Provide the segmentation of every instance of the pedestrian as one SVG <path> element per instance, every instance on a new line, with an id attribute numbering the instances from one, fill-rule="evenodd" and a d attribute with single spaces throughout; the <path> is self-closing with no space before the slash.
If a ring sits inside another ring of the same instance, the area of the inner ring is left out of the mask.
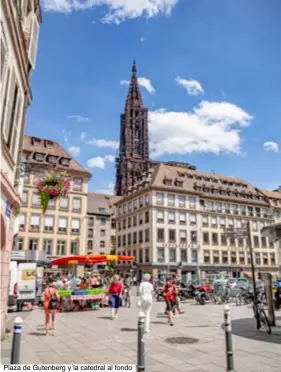
<path id="1" fill-rule="evenodd" d="M 150 282 L 151 277 L 148 273 L 143 275 L 143 278 L 138 290 L 139 301 L 139 305 L 141 308 L 145 316 L 145 332 L 148 333 L 150 332 L 150 320 L 153 303 L 153 296 L 154 288 L 152 284 Z"/>
<path id="2" fill-rule="evenodd" d="M 166 304 L 166 308 L 168 315 L 168 323 L 172 326 L 174 325 L 173 320 L 173 312 L 176 306 L 176 298 L 177 290 L 175 284 L 173 283 L 173 279 L 172 277 L 168 278 L 168 279 L 163 291 L 164 296 Z"/>
<path id="3" fill-rule="evenodd" d="M 123 292 L 123 285 L 118 275 L 113 275 L 113 280 L 108 290 L 109 299 L 108 301 L 109 307 L 111 310 L 111 317 L 112 319 L 117 318 L 117 316 L 119 308 L 122 304 L 122 298 L 121 296 Z"/>
<path id="4" fill-rule="evenodd" d="M 59 308 L 60 298 L 59 294 L 58 293 L 57 286 L 56 282 L 51 282 L 46 289 L 45 289 L 43 302 L 45 314 L 45 326 L 46 336 L 50 334 L 50 330 L 54 331 L 53 332 L 52 335 L 54 335 L 56 330 L 56 315 Z"/>
<path id="5" fill-rule="evenodd" d="M 132 298 L 132 292 L 133 280 L 130 274 L 128 273 L 127 272 L 126 277 L 124 280 L 124 295 L 123 297 L 124 301 L 124 305 L 129 308 L 131 308 Z"/>
<path id="6" fill-rule="evenodd" d="M 174 316 L 176 311 L 177 310 L 179 314 L 184 314 L 184 311 L 182 311 L 180 306 L 181 304 L 180 297 L 180 293 L 181 283 L 179 279 L 178 280 L 177 275 L 173 275 L 174 283 L 174 284 L 176 287 L 176 303 L 174 311 Z"/>

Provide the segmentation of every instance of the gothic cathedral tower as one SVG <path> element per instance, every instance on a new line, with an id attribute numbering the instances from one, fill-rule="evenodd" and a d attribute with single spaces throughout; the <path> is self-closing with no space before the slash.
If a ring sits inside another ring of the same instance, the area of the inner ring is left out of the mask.
<path id="1" fill-rule="evenodd" d="M 124 113 L 121 116 L 120 140 L 119 151 L 119 156 L 116 160 L 116 195 L 122 196 L 122 195 L 126 194 L 128 187 L 132 186 L 140 177 L 142 173 L 148 170 L 150 166 L 149 153 L 148 124 L 148 110 L 144 107 L 138 83 L 136 66 L 135 62 L 133 63 L 131 80 L 128 95 L 126 101 Z"/>

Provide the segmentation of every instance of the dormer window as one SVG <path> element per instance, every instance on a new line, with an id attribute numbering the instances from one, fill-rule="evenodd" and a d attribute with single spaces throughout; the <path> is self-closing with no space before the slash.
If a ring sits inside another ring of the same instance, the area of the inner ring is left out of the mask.
<path id="1" fill-rule="evenodd" d="M 40 147 L 41 141 L 40 139 L 36 138 L 33 137 L 32 140 L 32 145 L 38 147 Z"/>
<path id="2" fill-rule="evenodd" d="M 45 141 L 45 147 L 49 149 L 52 149 L 53 147 L 53 143 L 49 141 Z"/>
<path id="3" fill-rule="evenodd" d="M 49 155 L 48 157 L 48 161 L 53 164 L 56 164 L 58 157 L 56 156 Z"/>
<path id="4" fill-rule="evenodd" d="M 69 167 L 70 163 L 70 159 L 66 158 L 61 158 L 60 161 L 61 165 L 66 166 L 64 167 Z"/>
<path id="5" fill-rule="evenodd" d="M 183 187 L 183 181 L 175 180 L 174 185 L 177 187 Z"/>
<path id="6" fill-rule="evenodd" d="M 37 152 L 34 156 L 34 159 L 37 161 L 42 162 L 44 159 L 44 154 L 38 153 Z"/>
<path id="7" fill-rule="evenodd" d="M 172 186 L 172 180 L 165 178 L 164 177 L 163 183 L 167 186 Z"/>

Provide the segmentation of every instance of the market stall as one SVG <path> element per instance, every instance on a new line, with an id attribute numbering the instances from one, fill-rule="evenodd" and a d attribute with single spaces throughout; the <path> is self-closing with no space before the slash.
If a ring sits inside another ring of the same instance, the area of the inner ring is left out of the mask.
<path id="1" fill-rule="evenodd" d="M 61 311 L 74 311 L 90 309 L 99 309 L 102 305 L 107 305 L 106 288 L 88 288 L 84 289 L 76 288 L 73 290 L 67 289 L 59 290 L 59 295 L 61 296 L 62 302 L 61 300 L 62 306 Z M 133 256 L 105 255 L 91 255 L 81 256 L 75 255 L 77 256 L 66 256 L 55 259 L 50 262 L 52 266 L 87 265 L 93 265 L 116 261 L 135 261 Z"/>

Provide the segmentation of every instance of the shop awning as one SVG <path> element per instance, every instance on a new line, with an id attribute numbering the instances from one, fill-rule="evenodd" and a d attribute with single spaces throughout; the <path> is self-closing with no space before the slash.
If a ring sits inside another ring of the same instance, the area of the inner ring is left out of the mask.
<path id="1" fill-rule="evenodd" d="M 65 256 L 55 259 L 50 262 L 51 265 L 63 266 L 68 265 L 87 265 L 103 263 L 117 261 L 134 261 L 136 257 L 132 256 L 131 256 L 109 255 L 74 255 L 70 256 Z"/>

